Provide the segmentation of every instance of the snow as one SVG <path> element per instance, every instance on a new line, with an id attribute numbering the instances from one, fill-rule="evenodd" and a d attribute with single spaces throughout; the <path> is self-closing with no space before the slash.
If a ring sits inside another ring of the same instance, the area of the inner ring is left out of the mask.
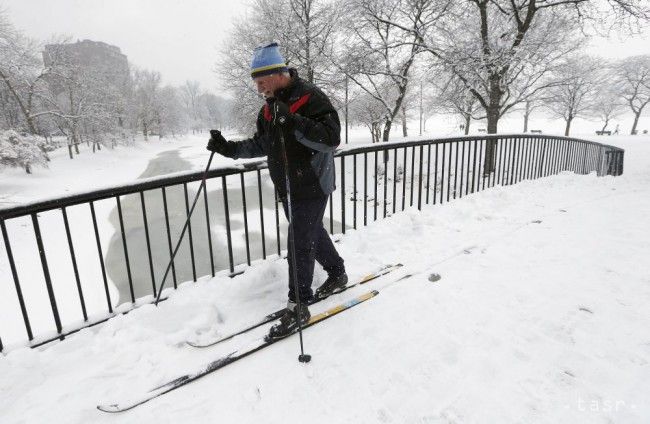
<path id="1" fill-rule="evenodd" d="M 243 275 L 231 279 L 223 275 L 182 285 L 157 307 L 148 304 L 99 326 L 86 329 L 64 341 L 36 349 L 16 348 L 0 359 L 0 423 L 52 421 L 70 423 L 93 422 L 317 422 L 383 423 L 560 422 L 583 423 L 606 422 L 644 423 L 650 421 L 650 335 L 650 267 L 648 263 L 650 224 L 650 137 L 609 137 L 606 142 L 626 149 L 625 175 L 618 177 L 579 176 L 568 173 L 506 187 L 496 187 L 441 206 L 427 206 L 420 212 L 412 209 L 343 236 L 337 246 L 353 279 L 386 263 L 402 262 L 412 278 L 390 285 L 391 278 L 380 279 L 313 307 L 312 314 L 369 289 L 379 289 L 379 296 L 305 331 L 305 348 L 314 357 L 309 365 L 298 364 L 298 337 L 290 338 L 198 381 L 118 416 L 101 413 L 94 407 L 134 395 L 202 366 L 261 335 L 267 327 L 210 349 L 196 350 L 183 345 L 185 340 L 208 340 L 219 334 L 224 335 L 283 305 L 286 299 L 286 262 L 272 258 L 247 269 Z M 318 267 L 314 286 L 326 278 Z M 429 282 L 430 273 L 440 273 L 442 280 Z"/>

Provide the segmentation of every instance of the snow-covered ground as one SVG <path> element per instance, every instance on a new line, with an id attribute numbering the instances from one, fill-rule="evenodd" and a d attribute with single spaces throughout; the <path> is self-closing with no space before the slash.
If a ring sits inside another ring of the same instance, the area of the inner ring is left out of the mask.
<path id="1" fill-rule="evenodd" d="M 296 336 L 127 413 L 109 416 L 94 409 L 96 404 L 112 402 L 152 387 L 193 369 L 242 345 L 258 334 L 245 335 L 221 346 L 199 351 L 184 346 L 184 341 L 223 335 L 285 304 L 286 263 L 279 261 L 265 261 L 232 280 L 223 275 L 182 286 L 158 307 L 146 306 L 41 349 L 14 349 L 0 360 L 0 423 L 47 422 L 248 422 L 453 423 L 496 422 L 647 423 L 650 419 L 650 267 L 647 258 L 650 253 L 650 137 L 611 137 L 605 141 L 626 149 L 625 175 L 615 178 L 564 174 L 503 188 L 497 187 L 448 204 L 407 211 L 345 235 L 337 245 L 353 278 L 386 263 L 402 262 L 413 277 L 382 289 L 388 280 L 379 280 L 341 296 L 339 300 L 377 287 L 380 296 L 306 331 L 305 346 L 314 359 L 308 366 L 297 363 L 298 343 Z M 336 302 L 337 298 L 313 307 L 313 314 Z M 427 280 L 432 272 L 443 275 L 438 283 Z M 324 273 L 318 268 L 314 285 L 323 281 Z M 196 159 L 206 159 L 196 148 Z"/>

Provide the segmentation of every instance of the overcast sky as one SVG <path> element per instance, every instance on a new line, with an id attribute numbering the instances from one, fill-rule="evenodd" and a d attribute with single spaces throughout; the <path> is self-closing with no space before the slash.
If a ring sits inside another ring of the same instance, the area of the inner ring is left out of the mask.
<path id="1" fill-rule="evenodd" d="M 218 49 L 230 30 L 233 17 L 242 15 L 246 10 L 247 0 L 26 0 L 0 0 L 0 6 L 6 10 L 12 23 L 30 36 L 45 40 L 53 34 L 65 34 L 71 36 L 73 41 L 87 39 L 105 42 L 119 47 L 132 63 L 138 67 L 161 71 L 165 83 L 180 84 L 188 79 L 199 80 L 203 87 L 217 92 L 219 80 L 213 69 L 218 57 Z"/>
<path id="2" fill-rule="evenodd" d="M 119 47 L 132 63 L 138 67 L 161 71 L 164 82 L 178 85 L 189 79 L 200 81 L 203 87 L 219 93 L 219 78 L 213 71 L 214 65 L 219 59 L 218 49 L 230 30 L 233 18 L 242 16 L 246 11 L 249 0 L 12 0 L 0 0 L 0 7 L 6 9 L 13 24 L 31 36 L 40 39 L 46 39 L 54 34 L 67 34 L 75 40 L 88 39 L 105 42 Z M 640 54 L 650 54 L 650 31 L 646 31 L 644 35 L 621 42 L 616 38 L 595 40 L 589 53 L 611 58 Z"/>

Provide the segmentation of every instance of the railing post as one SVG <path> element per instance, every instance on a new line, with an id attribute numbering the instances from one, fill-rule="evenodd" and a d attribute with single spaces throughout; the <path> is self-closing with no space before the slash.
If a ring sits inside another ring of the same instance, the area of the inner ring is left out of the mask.
<path id="1" fill-rule="evenodd" d="M 540 160 L 538 172 L 538 178 L 542 177 L 543 168 L 545 159 L 546 147 L 546 141 L 545 139 L 542 143 L 542 151 L 540 156 Z"/>
<path id="2" fill-rule="evenodd" d="M 240 181 L 242 193 L 242 210 L 244 223 L 244 227 L 246 248 L 246 255 L 247 265 L 250 267 L 251 263 L 249 232 L 247 213 L 247 209 L 246 194 L 244 176 L 243 171 L 240 175 Z"/>
<path id="3" fill-rule="evenodd" d="M 260 211 L 261 236 L 262 251 L 263 255 L 263 259 L 266 259 L 265 233 L 264 220 L 263 196 L 262 192 L 261 171 L 257 168 L 258 195 L 258 199 Z M 210 250 L 212 251 L 211 242 L 210 244 Z M 207 200 L 206 202 L 206 208 L 207 206 Z M 212 258 L 212 252 L 210 257 Z"/>
<path id="4" fill-rule="evenodd" d="M 227 189 L 226 176 L 222 176 L 222 187 L 224 206 L 225 217 L 226 225 L 227 239 L 227 243 L 229 262 L 230 272 L 234 274 L 234 263 L 232 245 L 232 239 L 230 221 L 229 209 Z"/>
<path id="5" fill-rule="evenodd" d="M 353 156 L 353 200 L 354 198 L 353 207 L 353 227 L 356 231 L 357 227 L 357 204 L 358 200 L 357 181 L 357 156 L 356 152 Z"/>
<path id="6" fill-rule="evenodd" d="M 423 160 L 423 145 L 420 145 L 420 160 L 419 169 L 418 190 L 418 210 L 421 210 L 422 200 L 422 182 Z"/>
<path id="7" fill-rule="evenodd" d="M 345 234 L 346 230 L 346 226 L 345 203 L 345 164 L 345 156 L 340 156 L 341 162 L 341 207 L 342 229 L 342 233 Z"/>
<path id="8" fill-rule="evenodd" d="M 20 284 L 10 243 L 4 219 L 0 219 L 0 228 L 2 231 L 4 243 L 16 291 L 26 331 L 29 341 L 33 340 L 33 335 L 22 291 Z"/>
<path id="9" fill-rule="evenodd" d="M 191 219 L 188 195 L 187 183 L 183 184 L 184 195 L 184 199 L 187 223 L 188 240 L 189 242 L 190 254 L 192 273 L 194 283 L 197 281 L 196 268 L 194 249 L 193 236 Z M 244 218 L 246 218 L 246 214 L 244 212 Z"/>
<path id="10" fill-rule="evenodd" d="M 456 151 L 454 163 L 454 191 L 453 198 L 456 199 L 458 191 L 457 185 L 458 175 L 458 159 L 459 145 L 457 141 L 454 144 L 456 148 L 455 151 Z M 465 141 L 463 139 L 462 146 L 461 164 L 460 173 L 460 192 L 458 197 L 462 199 L 463 194 L 464 168 Z M 450 179 L 448 179 L 447 188 L 449 193 L 450 187 Z M 452 146 L 450 143 L 450 155 L 452 151 Z M 449 163 L 449 168 L 451 168 L 451 157 Z M 449 194 L 447 199 L 449 202 Z"/>
<path id="11" fill-rule="evenodd" d="M 91 214 L 94 230 L 99 260 L 100 262 L 101 272 L 104 285 L 106 299 L 109 313 L 113 313 L 112 303 L 106 275 L 106 271 L 105 266 L 99 233 L 94 205 L 94 204 L 91 200 L 90 205 Z"/>
<path id="12" fill-rule="evenodd" d="M 143 217 L 143 222 L 145 233 L 145 237 L 147 249 L 148 259 L 151 279 L 153 291 L 153 295 L 156 296 L 157 294 L 157 290 L 155 280 L 155 275 L 151 250 L 151 246 L 150 239 L 147 216 L 145 200 L 143 191 L 140 191 L 140 196 L 142 213 Z M 209 228 L 208 233 L 209 235 Z"/>
<path id="13" fill-rule="evenodd" d="M 36 213 L 32 213 L 31 216 L 39 253 L 41 264 L 52 311 L 58 335 L 62 332 L 62 328 L 56 300 L 54 293 L 50 274 L 46 256 L 39 225 L 38 218 Z"/>
<path id="14" fill-rule="evenodd" d="M 127 274 L 131 299 L 131 303 L 135 303 L 135 297 L 131 270 L 128 250 L 125 231 L 124 227 L 124 223 L 122 209 L 121 204 L 120 197 L 119 194 L 116 198 L 120 228 L 123 249 Z"/>
<path id="15" fill-rule="evenodd" d="M 374 196 L 373 205 L 374 221 L 378 220 L 377 219 L 377 213 L 378 201 L 377 197 L 378 191 L 378 153 L 376 150 L 374 153 Z M 388 157 L 387 156 L 387 151 L 384 151 L 384 158 Z M 387 164 L 386 160 L 383 164 Z"/>
<path id="16" fill-rule="evenodd" d="M 67 216 L 66 207 L 61 207 L 65 230 L 72 264 L 73 266 L 73 271 L 75 275 L 75 279 L 83 317 L 85 323 L 88 319 L 87 312 L 82 288 L 81 286 L 76 257 L 72 240 L 71 235 L 68 218 Z"/>

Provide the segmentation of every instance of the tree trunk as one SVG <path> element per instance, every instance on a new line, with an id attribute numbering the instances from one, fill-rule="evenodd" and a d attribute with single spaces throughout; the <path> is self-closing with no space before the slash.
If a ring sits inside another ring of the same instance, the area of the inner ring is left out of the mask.
<path id="1" fill-rule="evenodd" d="M 497 132 L 499 116 L 499 110 L 498 106 L 494 107 L 490 106 L 487 111 L 487 134 L 496 134 Z"/>
<path id="2" fill-rule="evenodd" d="M 487 134 L 497 134 L 498 124 L 500 116 L 500 101 L 503 94 L 500 85 L 500 78 L 498 74 L 494 74 L 490 76 L 489 91 L 489 102 L 486 109 L 487 121 Z M 488 140 L 486 143 L 486 150 L 484 164 L 484 174 L 488 175 L 496 170 L 496 150 L 497 140 Z"/>
<path id="3" fill-rule="evenodd" d="M 406 114 L 405 108 L 402 108 L 402 125 L 403 137 L 408 137 L 407 127 Z"/>
<path id="4" fill-rule="evenodd" d="M 528 132 L 528 127 L 529 115 L 530 114 L 526 113 L 524 115 L 524 125 L 523 132 L 526 133 Z"/>
<path id="5" fill-rule="evenodd" d="M 392 120 L 390 118 L 386 118 L 386 120 L 384 126 L 383 136 L 382 140 L 385 142 L 388 142 L 389 140 L 390 133 L 392 124 Z"/>
<path id="6" fill-rule="evenodd" d="M 572 124 L 573 117 L 569 117 L 566 121 L 565 133 L 564 135 L 568 137 L 570 132 L 571 122 Z"/>
<path id="7" fill-rule="evenodd" d="M 484 175 L 488 175 L 496 170 L 496 152 L 497 140 L 488 140 L 486 143 L 486 149 L 484 165 Z M 499 105 L 498 100 L 495 106 L 492 102 L 486 111 L 487 113 L 487 134 L 493 134 L 497 133 L 497 128 L 499 117 Z"/>
<path id="8" fill-rule="evenodd" d="M 609 122 L 609 118 L 606 118 L 605 121 L 604 125 L 601 130 L 601 132 L 604 132 L 605 131 L 607 127 Z"/>
<path id="9" fill-rule="evenodd" d="M 470 126 L 471 120 L 471 115 L 467 114 L 465 117 L 465 135 L 468 135 L 469 133 Z"/>
<path id="10" fill-rule="evenodd" d="M 528 100 L 526 103 L 526 107 L 524 115 L 524 127 L 523 131 L 524 133 L 528 132 L 528 124 L 530 113 L 530 103 Z"/>
<path id="11" fill-rule="evenodd" d="M 25 170 L 27 174 L 32 174 L 31 167 L 29 163 L 28 162 L 25 166 Z"/>
<path id="12" fill-rule="evenodd" d="M 631 131 L 630 135 L 635 135 L 637 131 L 637 127 L 638 123 L 642 110 L 641 108 L 638 112 L 635 112 L 635 117 Z"/>
<path id="13" fill-rule="evenodd" d="M 5 83 L 10 92 L 13 96 L 20 109 L 24 116 L 31 134 L 36 134 L 37 132 L 35 127 L 33 118 L 31 115 L 31 111 L 23 102 L 15 88 L 10 82 L 8 77 L 1 72 L 0 73 L 0 77 Z"/>
<path id="14" fill-rule="evenodd" d="M 144 140 L 147 141 L 148 141 L 148 130 L 147 123 L 143 121 L 143 132 Z"/>

